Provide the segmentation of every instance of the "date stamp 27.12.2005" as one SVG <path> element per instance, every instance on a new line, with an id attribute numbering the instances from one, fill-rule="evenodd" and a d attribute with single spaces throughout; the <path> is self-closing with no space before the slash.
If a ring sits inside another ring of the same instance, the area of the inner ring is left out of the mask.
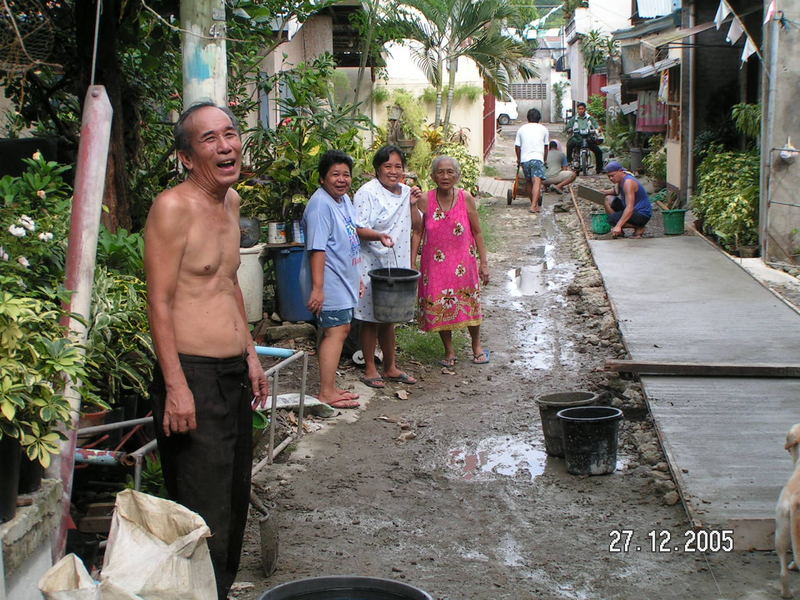
<path id="1" fill-rule="evenodd" d="M 734 550 L 734 541 L 733 530 L 723 529 L 716 530 L 710 529 L 687 530 L 679 534 L 665 529 L 659 530 L 655 529 L 647 531 L 644 535 L 637 535 L 636 529 L 616 529 L 609 532 L 610 541 L 606 549 L 612 553 L 622 553 L 647 551 L 657 553 L 683 552 L 688 553 L 721 552 L 730 552 Z"/>

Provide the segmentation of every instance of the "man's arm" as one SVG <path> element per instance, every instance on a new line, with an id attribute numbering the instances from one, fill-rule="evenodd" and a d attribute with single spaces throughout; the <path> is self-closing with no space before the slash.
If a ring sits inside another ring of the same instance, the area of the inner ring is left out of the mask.
<path id="1" fill-rule="evenodd" d="M 518 167 L 520 164 L 521 153 L 521 149 L 519 145 L 515 145 L 516 163 Z"/>
<path id="2" fill-rule="evenodd" d="M 248 373 L 254 398 L 253 403 L 253 408 L 266 409 L 268 400 L 268 384 L 264 370 L 257 355 L 254 342 L 251 335 L 247 335 L 247 355 Z M 235 297 L 238 309 L 245 327 L 248 322 L 242 292 L 238 280 L 238 274 L 234 272 Z M 235 223 L 238 223 L 240 214 L 239 210 L 240 200 L 238 193 L 231 189 L 228 193 L 226 199 L 230 204 Z"/>
<path id="3" fill-rule="evenodd" d="M 189 388 L 179 361 L 174 326 L 174 301 L 182 258 L 186 247 L 190 218 L 174 192 L 165 192 L 156 199 L 150 211 L 144 233 L 145 242 L 144 261 L 148 294 L 148 312 L 151 334 L 159 364 L 165 381 L 166 393 L 163 427 L 166 436 L 173 432 L 181 433 L 196 429 L 194 398 Z"/>

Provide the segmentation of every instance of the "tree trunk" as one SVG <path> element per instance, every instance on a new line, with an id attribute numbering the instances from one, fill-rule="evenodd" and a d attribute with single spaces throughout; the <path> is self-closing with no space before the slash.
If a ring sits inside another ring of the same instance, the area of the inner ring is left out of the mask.
<path id="1" fill-rule="evenodd" d="M 445 116 L 444 123 L 444 128 L 446 134 L 450 125 L 450 120 L 454 98 L 454 93 L 456 76 L 458 59 L 456 56 L 455 58 L 451 58 L 448 64 L 448 73 L 449 77 L 448 86 L 448 93 Z"/>
<path id="2" fill-rule="evenodd" d="M 354 93 L 354 104 L 357 105 L 360 99 L 360 94 L 363 78 L 370 52 L 374 35 L 375 22 L 377 10 L 377 0 L 373 0 L 366 3 L 368 8 L 367 13 L 367 33 L 363 40 L 361 48 L 361 55 L 359 59 L 359 64 Z"/>
<path id="3" fill-rule="evenodd" d="M 188 32 L 201 33 L 206 37 L 201 37 L 187 33 L 182 33 L 183 73 L 183 101 L 184 109 L 202 100 L 209 98 L 219 106 L 227 106 L 227 65 L 224 16 L 225 8 L 222 0 L 181 0 L 180 5 L 180 14 L 181 28 Z M 222 14 L 222 20 L 217 20 L 213 17 Z M 209 32 L 213 32 L 216 37 L 209 39 Z"/>
<path id="4" fill-rule="evenodd" d="M 440 58 L 437 67 L 439 74 L 436 86 L 436 93 L 435 114 L 434 127 L 439 127 L 441 124 L 442 98 L 443 92 L 443 62 Z"/>
<path id="5" fill-rule="evenodd" d="M 104 204 L 107 208 L 102 215 L 102 223 L 113 232 L 120 227 L 131 229 L 131 210 L 126 168 L 127 156 L 125 141 L 126 121 L 123 101 L 125 84 L 117 58 L 117 44 L 121 5 L 115 0 L 104 0 L 100 20 L 94 83 L 105 87 L 113 110 L 113 116 L 104 195 Z M 96 10 L 96 2 L 76 2 L 75 7 L 76 37 L 78 51 L 79 86 L 78 94 L 82 102 L 86 89 L 91 83 L 92 56 L 94 45 L 94 29 Z"/>

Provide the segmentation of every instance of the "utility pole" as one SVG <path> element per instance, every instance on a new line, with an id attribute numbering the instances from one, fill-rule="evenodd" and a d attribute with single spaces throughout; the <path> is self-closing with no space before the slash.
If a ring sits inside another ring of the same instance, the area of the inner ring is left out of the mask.
<path id="1" fill-rule="evenodd" d="M 185 31 L 182 35 L 183 69 L 183 99 L 184 109 L 202 100 L 210 100 L 221 106 L 227 106 L 227 66 L 225 37 L 226 33 L 226 22 L 224 0 L 180 0 L 181 28 Z"/>

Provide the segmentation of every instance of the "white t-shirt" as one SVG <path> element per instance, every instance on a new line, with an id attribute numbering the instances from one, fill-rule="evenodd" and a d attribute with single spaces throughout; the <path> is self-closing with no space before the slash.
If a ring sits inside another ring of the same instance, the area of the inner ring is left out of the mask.
<path id="1" fill-rule="evenodd" d="M 520 162 L 523 163 L 533 160 L 544 161 L 544 149 L 549 143 L 549 133 L 547 128 L 543 125 L 539 123 L 527 123 L 520 127 L 516 134 L 515 145 L 520 147 Z"/>
<path id="2" fill-rule="evenodd" d="M 400 184 L 400 194 L 395 194 L 387 190 L 376 177 L 362 186 L 354 195 L 354 205 L 359 226 L 371 228 L 379 232 L 389 234 L 395 243 L 393 248 L 384 247 L 380 241 L 361 241 L 361 279 L 365 286 L 364 293 L 359 299 L 355 309 L 355 315 L 360 321 L 378 322 L 374 315 L 372 300 L 371 280 L 368 274 L 370 270 L 389 267 L 410 268 L 411 225 L 410 188 L 404 184 Z"/>

